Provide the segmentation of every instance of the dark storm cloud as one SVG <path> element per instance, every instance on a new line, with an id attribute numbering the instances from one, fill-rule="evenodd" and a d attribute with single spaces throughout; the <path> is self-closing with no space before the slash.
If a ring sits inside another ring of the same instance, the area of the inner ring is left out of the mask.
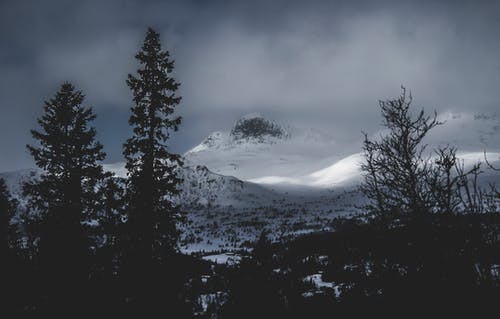
<path id="1" fill-rule="evenodd" d="M 126 122 L 131 95 L 125 84 L 126 75 L 137 67 L 133 58 L 148 25 L 161 32 L 164 45 L 170 50 L 176 62 L 176 76 L 182 83 L 183 102 L 179 110 L 184 117 L 184 124 L 174 141 L 174 149 L 184 151 L 213 130 L 228 128 L 240 115 L 257 111 L 296 125 L 324 127 L 333 131 L 340 140 L 356 140 L 361 130 L 374 130 L 379 123 L 377 100 L 397 95 L 401 83 L 412 89 L 417 104 L 442 111 L 495 112 L 499 108 L 496 93 L 500 83 L 500 44 L 498 40 L 500 5 L 494 1 L 428 1 L 175 1 L 3 1 L 0 5 L 0 109 L 0 144 L 3 151 L 0 161 L 0 170 L 32 166 L 24 147 L 30 141 L 29 132 L 40 114 L 43 100 L 50 97 L 63 80 L 72 80 L 87 96 L 87 101 L 98 112 L 97 126 L 111 161 L 119 161 L 121 144 L 129 133 Z"/>

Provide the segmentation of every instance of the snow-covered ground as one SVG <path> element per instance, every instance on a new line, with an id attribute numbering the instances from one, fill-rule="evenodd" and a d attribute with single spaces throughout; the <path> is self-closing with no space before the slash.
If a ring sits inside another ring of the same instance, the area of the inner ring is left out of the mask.
<path id="1" fill-rule="evenodd" d="M 233 253 L 227 252 L 229 253 L 222 253 L 218 254 L 208 255 L 202 257 L 203 260 L 210 261 L 217 264 L 228 264 L 226 265 L 236 264 L 240 262 L 241 258 L 239 255 Z"/>

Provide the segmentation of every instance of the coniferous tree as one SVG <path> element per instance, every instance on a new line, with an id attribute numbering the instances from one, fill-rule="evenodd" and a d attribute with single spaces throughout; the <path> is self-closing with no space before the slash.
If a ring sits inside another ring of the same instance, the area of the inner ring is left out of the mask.
<path id="1" fill-rule="evenodd" d="M 127 83 L 133 92 L 133 99 L 134 105 L 131 109 L 132 113 L 128 123 L 133 127 L 133 136 L 129 138 L 124 146 L 124 152 L 129 178 L 128 193 L 128 226 L 127 230 L 130 236 L 130 246 L 135 256 L 144 262 L 157 261 L 163 261 L 167 255 L 175 251 L 178 238 L 177 222 L 182 218 L 178 209 L 171 200 L 173 196 L 179 193 L 178 186 L 181 180 L 176 174 L 176 170 L 182 163 L 179 155 L 171 153 L 166 144 L 171 131 L 176 131 L 181 122 L 181 118 L 173 114 L 181 99 L 176 93 L 179 85 L 172 76 L 174 62 L 170 59 L 168 51 L 162 50 L 158 33 L 149 27 L 142 47 L 135 57 L 141 66 L 136 75 L 129 75 Z"/>
<path id="2" fill-rule="evenodd" d="M 26 300 L 29 294 L 25 292 L 28 287 L 26 284 L 30 274 L 24 266 L 19 255 L 19 248 L 18 244 L 19 236 L 16 226 L 12 225 L 11 221 L 17 209 L 17 201 L 12 198 L 4 179 L 0 177 L 0 283 L 0 292 L 2 296 L 2 314 L 7 315 L 11 314 L 15 316 L 26 304 Z"/>
<path id="3" fill-rule="evenodd" d="M 8 250 L 11 245 L 11 240 L 12 228 L 10 222 L 15 212 L 17 205 L 16 201 L 12 199 L 9 190 L 8 190 L 4 179 L 0 177 L 0 234 L 1 246 L 2 254 Z"/>
<path id="4" fill-rule="evenodd" d="M 104 241 L 98 251 L 99 265 L 102 269 L 102 274 L 103 278 L 110 279 L 114 277 L 118 274 L 119 263 L 121 255 L 124 220 L 125 216 L 125 181 L 121 178 L 111 175 L 105 178 L 100 188 L 101 204 L 100 210 L 98 235 L 102 235 Z"/>
<path id="5" fill-rule="evenodd" d="M 31 145 L 27 146 L 37 165 L 43 171 L 38 179 L 28 182 L 24 186 L 24 193 L 28 199 L 28 207 L 38 218 L 38 252 L 39 268 L 52 291 L 53 298 L 70 298 L 68 292 L 62 289 L 74 289 L 88 277 L 90 244 L 86 223 L 93 217 L 97 203 L 96 185 L 104 177 L 103 168 L 98 162 L 106 157 L 101 144 L 95 140 L 96 130 L 88 124 L 96 118 L 92 108 L 81 106 L 85 96 L 70 83 L 64 83 L 53 98 L 45 102 L 44 113 L 38 121 L 41 130 L 31 130 L 33 138 L 38 142 L 36 146 Z"/>

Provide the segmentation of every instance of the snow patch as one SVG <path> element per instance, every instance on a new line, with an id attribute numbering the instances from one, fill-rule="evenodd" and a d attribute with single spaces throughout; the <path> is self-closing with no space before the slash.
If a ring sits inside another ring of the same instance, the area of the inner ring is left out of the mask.
<path id="1" fill-rule="evenodd" d="M 225 253 L 218 254 L 203 256 L 202 258 L 203 260 L 218 264 L 224 264 L 231 265 L 238 264 L 241 260 L 241 256 L 238 255 L 233 253 L 227 252 Z"/>

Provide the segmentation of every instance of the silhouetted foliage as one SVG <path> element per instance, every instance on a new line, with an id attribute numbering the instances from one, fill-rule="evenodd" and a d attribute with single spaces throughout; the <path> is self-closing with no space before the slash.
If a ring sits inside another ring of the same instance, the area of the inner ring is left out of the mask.
<path id="1" fill-rule="evenodd" d="M 105 279 L 109 279 L 118 276 L 123 247 L 124 227 L 126 219 L 126 207 L 125 188 L 126 182 L 124 179 L 108 174 L 99 187 L 100 200 L 97 220 L 100 226 L 95 228 L 95 235 L 100 244 L 96 251 L 96 264 L 95 275 L 100 276 Z"/>
<path id="2" fill-rule="evenodd" d="M 373 202 L 368 208 L 381 219 L 392 220 L 397 217 L 426 219 L 425 215 L 431 213 L 447 213 L 452 214 L 460 212 L 467 213 L 483 212 L 488 206 L 492 206 L 491 198 L 496 192 L 492 189 L 488 190 L 481 187 L 478 182 L 478 177 L 482 172 L 480 163 L 466 170 L 463 164 L 457 157 L 455 147 L 449 146 L 440 147 L 434 151 L 434 156 L 430 153 L 426 153 L 427 145 L 424 140 L 430 131 L 438 125 L 443 124 L 437 121 L 436 113 L 432 116 L 426 115 L 422 109 L 414 116 L 411 108 L 412 98 L 403 87 L 402 93 L 398 98 L 380 102 L 382 116 L 384 120 L 383 124 L 389 131 L 374 140 L 369 139 L 366 134 L 363 146 L 366 161 L 361 165 L 365 178 L 360 190 Z"/>
<path id="3" fill-rule="evenodd" d="M 0 236 L 1 246 L 0 250 L 3 252 L 8 249 L 12 246 L 11 241 L 16 239 L 12 238 L 12 236 L 15 231 L 11 225 L 10 222 L 16 211 L 17 206 L 17 202 L 13 199 L 11 197 L 9 190 L 8 190 L 4 179 L 0 178 Z"/>
<path id="4" fill-rule="evenodd" d="M 273 249 L 271 243 L 268 239 L 265 232 L 262 232 L 258 240 L 255 245 L 253 252 L 248 258 L 244 258 L 238 266 L 237 271 L 230 278 L 229 287 L 230 295 L 228 299 L 220 309 L 220 318 L 256 318 L 260 317 L 279 318 L 285 318 L 287 313 L 280 295 L 280 283 L 274 275 L 272 268 L 273 264 Z"/>
<path id="5" fill-rule="evenodd" d="M 12 198 L 4 179 L 0 179 L 0 278 L 1 312 L 3 316 L 21 316 L 24 307 L 31 304 L 33 295 L 30 290 L 33 273 L 32 268 L 24 262 L 20 252 L 21 238 L 18 227 L 11 222 L 17 210 L 17 200 Z"/>
<path id="6" fill-rule="evenodd" d="M 95 216 L 98 199 L 95 188 L 104 175 L 102 167 L 98 162 L 105 157 L 101 144 L 95 140 L 96 130 L 88 125 L 95 117 L 92 109 L 81 106 L 85 96 L 70 83 L 64 83 L 54 97 L 45 103 L 44 113 L 38 121 L 41 130 L 32 130 L 33 137 L 39 144 L 35 146 L 27 146 L 37 165 L 43 171 L 39 179 L 24 184 L 24 192 L 28 200 L 28 206 L 32 215 L 38 218 L 37 227 L 34 227 L 38 240 L 36 261 L 44 284 L 47 288 L 47 307 L 69 308 L 77 299 L 68 292 L 77 292 L 89 275 L 91 248 L 95 244 L 90 240 L 87 223 Z"/>
<path id="7" fill-rule="evenodd" d="M 426 115 L 422 109 L 415 117 L 411 111 L 412 96 L 406 94 L 406 89 L 402 87 L 402 94 L 396 99 L 379 102 L 385 127 L 389 130 L 387 134 L 380 137 L 380 140 L 370 140 L 365 133 L 364 148 L 366 161 L 362 165 L 365 179 L 362 189 L 368 198 L 372 199 L 375 204 L 370 207 L 378 214 L 398 213 L 409 214 L 424 214 L 430 211 L 429 188 L 426 182 L 430 171 L 429 162 L 424 153 L 426 145 L 422 142 L 431 129 L 440 124 L 437 120 L 437 114 L 431 117 Z"/>
<path id="8" fill-rule="evenodd" d="M 129 175 L 128 194 L 128 223 L 132 228 L 127 230 L 131 237 L 131 245 L 136 246 L 137 250 L 143 251 L 149 259 L 161 260 L 166 254 L 175 250 L 178 237 L 176 223 L 180 218 L 179 209 L 173 204 L 171 197 L 179 193 L 178 186 L 181 181 L 178 177 L 175 170 L 181 163 L 179 155 L 170 153 L 166 144 L 172 130 L 176 131 L 181 121 L 180 117 L 173 115 L 175 106 L 180 102 L 181 98 L 175 95 L 179 85 L 172 77 L 174 62 L 170 60 L 168 51 L 162 50 L 158 33 L 149 28 L 142 48 L 136 56 L 141 66 L 137 76 L 129 75 L 127 83 L 134 93 L 134 104 L 129 122 L 133 129 L 133 136 L 129 138 L 124 146 L 124 152 L 127 162 L 126 166 Z"/>
<path id="9" fill-rule="evenodd" d="M 181 122 L 181 117 L 173 115 L 182 98 L 176 95 L 179 85 L 172 76 L 174 65 L 169 53 L 161 48 L 160 35 L 149 27 L 142 47 L 135 57 L 140 65 L 136 75 L 129 75 L 127 82 L 133 93 L 133 105 L 129 123 L 133 129 L 133 134 L 124 145 L 124 153 L 128 172 L 127 189 L 127 212 L 123 243 L 124 250 L 123 273 L 130 280 L 131 294 L 137 309 L 148 310 L 152 305 L 159 306 L 163 303 L 171 305 L 180 305 L 177 295 L 180 288 L 174 282 L 181 278 L 182 270 L 178 269 L 179 274 L 159 272 L 160 266 L 166 264 L 173 270 L 179 235 L 177 224 L 183 217 L 179 208 L 172 200 L 179 192 L 178 185 L 182 182 L 176 172 L 182 164 L 180 156 L 170 152 L 167 143 L 172 131 L 176 131 Z M 173 296 L 168 297 L 155 292 L 163 290 L 167 285 Z"/>

